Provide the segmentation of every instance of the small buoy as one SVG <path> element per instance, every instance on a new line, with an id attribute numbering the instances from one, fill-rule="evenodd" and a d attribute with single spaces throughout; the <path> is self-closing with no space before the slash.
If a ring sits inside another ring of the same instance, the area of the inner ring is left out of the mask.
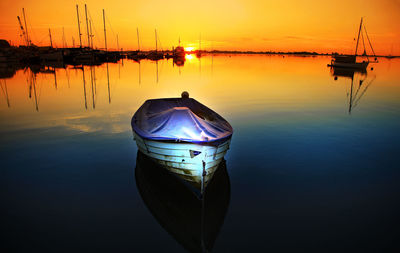
<path id="1" fill-rule="evenodd" d="M 182 98 L 189 98 L 189 93 L 187 91 L 183 91 L 181 95 Z"/>

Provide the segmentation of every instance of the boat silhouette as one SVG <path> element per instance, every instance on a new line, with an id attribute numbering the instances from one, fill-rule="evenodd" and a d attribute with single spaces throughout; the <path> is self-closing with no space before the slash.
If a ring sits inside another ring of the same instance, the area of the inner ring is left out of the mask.
<path id="1" fill-rule="evenodd" d="M 344 55 L 334 54 L 333 53 L 331 63 L 327 65 L 331 67 L 342 68 L 347 68 L 354 69 L 363 70 L 365 71 L 367 67 L 370 62 L 377 62 L 377 59 L 375 53 L 368 35 L 367 31 L 363 22 L 363 18 L 361 18 L 360 24 L 359 26 L 355 51 L 354 55 Z M 370 47 L 374 56 L 374 61 L 370 61 L 366 52 L 366 43 L 364 40 L 365 36 L 367 39 Z M 358 54 L 358 50 L 360 39 L 360 37 L 364 50 L 362 54 Z M 362 56 L 367 58 L 367 61 L 363 60 L 362 62 L 357 62 L 357 56 Z"/>

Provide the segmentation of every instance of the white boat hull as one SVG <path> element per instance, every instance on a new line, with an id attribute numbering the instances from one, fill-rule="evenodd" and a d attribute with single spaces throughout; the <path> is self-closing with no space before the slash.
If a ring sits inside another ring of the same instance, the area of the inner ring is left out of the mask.
<path id="1" fill-rule="evenodd" d="M 230 143 L 230 139 L 222 143 L 218 146 L 202 145 L 191 143 L 167 142 L 143 139 L 134 132 L 134 139 L 135 139 L 139 150 L 172 173 L 194 184 L 195 186 L 200 187 L 203 179 L 203 167 L 206 173 L 204 179 L 204 187 L 209 182 L 229 148 Z"/>

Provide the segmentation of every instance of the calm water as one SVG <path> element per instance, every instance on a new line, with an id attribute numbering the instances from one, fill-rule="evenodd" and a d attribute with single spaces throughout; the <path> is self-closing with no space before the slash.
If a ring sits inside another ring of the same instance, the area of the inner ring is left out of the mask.
<path id="1" fill-rule="evenodd" d="M 185 213 L 175 216 L 173 203 L 181 198 L 180 192 L 162 198 L 162 177 L 141 175 L 148 170 L 138 164 L 136 145 L 132 138 L 130 122 L 132 115 L 147 98 L 177 97 L 185 89 L 193 97 L 218 112 L 230 122 L 234 129 L 231 148 L 225 158 L 227 172 L 213 191 L 217 205 L 208 204 L 210 213 L 218 214 L 208 227 L 216 226 L 213 241 L 213 252 L 304 252 L 315 251 L 352 252 L 356 250 L 382 252 L 399 249 L 398 236 L 400 185 L 399 157 L 400 147 L 400 60 L 381 59 L 367 74 L 355 73 L 353 79 L 340 72 L 337 81 L 326 66 L 330 59 L 326 57 L 233 56 L 205 56 L 200 59 L 188 57 L 183 67 L 173 66 L 172 61 L 134 63 L 130 61 L 109 65 L 109 86 L 106 65 L 89 69 L 57 69 L 56 73 L 37 73 L 35 81 L 29 70 L 17 72 L 15 76 L 1 81 L 0 120 L 0 155 L 1 247 L 24 252 L 120 251 L 129 252 L 183 252 L 181 236 L 196 234 L 197 226 L 177 226 L 173 224 L 191 224 Z M 163 201 L 172 206 L 163 209 L 157 205 Z M 166 188 L 174 184 L 166 179 Z M 198 211 L 197 201 L 193 208 Z M 148 194 L 139 189 L 148 189 Z"/>

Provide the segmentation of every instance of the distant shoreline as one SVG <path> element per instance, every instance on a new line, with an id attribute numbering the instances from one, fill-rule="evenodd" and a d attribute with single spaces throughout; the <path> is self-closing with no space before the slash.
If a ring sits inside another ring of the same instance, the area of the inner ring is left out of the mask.
<path id="1" fill-rule="evenodd" d="M 305 56 L 330 56 L 338 54 L 339 55 L 349 55 L 351 54 L 330 53 L 322 53 L 303 51 L 284 52 L 278 51 L 280 52 L 270 51 L 252 51 L 222 50 L 213 50 L 209 51 L 205 50 L 202 50 L 201 53 L 204 54 L 238 54 L 259 55 L 284 55 Z M 382 55 L 357 55 L 360 57 L 371 57 L 390 58 L 399 58 L 400 56 Z M 196 51 L 193 51 L 189 52 L 185 52 L 188 54 L 195 54 L 198 52 Z"/>

